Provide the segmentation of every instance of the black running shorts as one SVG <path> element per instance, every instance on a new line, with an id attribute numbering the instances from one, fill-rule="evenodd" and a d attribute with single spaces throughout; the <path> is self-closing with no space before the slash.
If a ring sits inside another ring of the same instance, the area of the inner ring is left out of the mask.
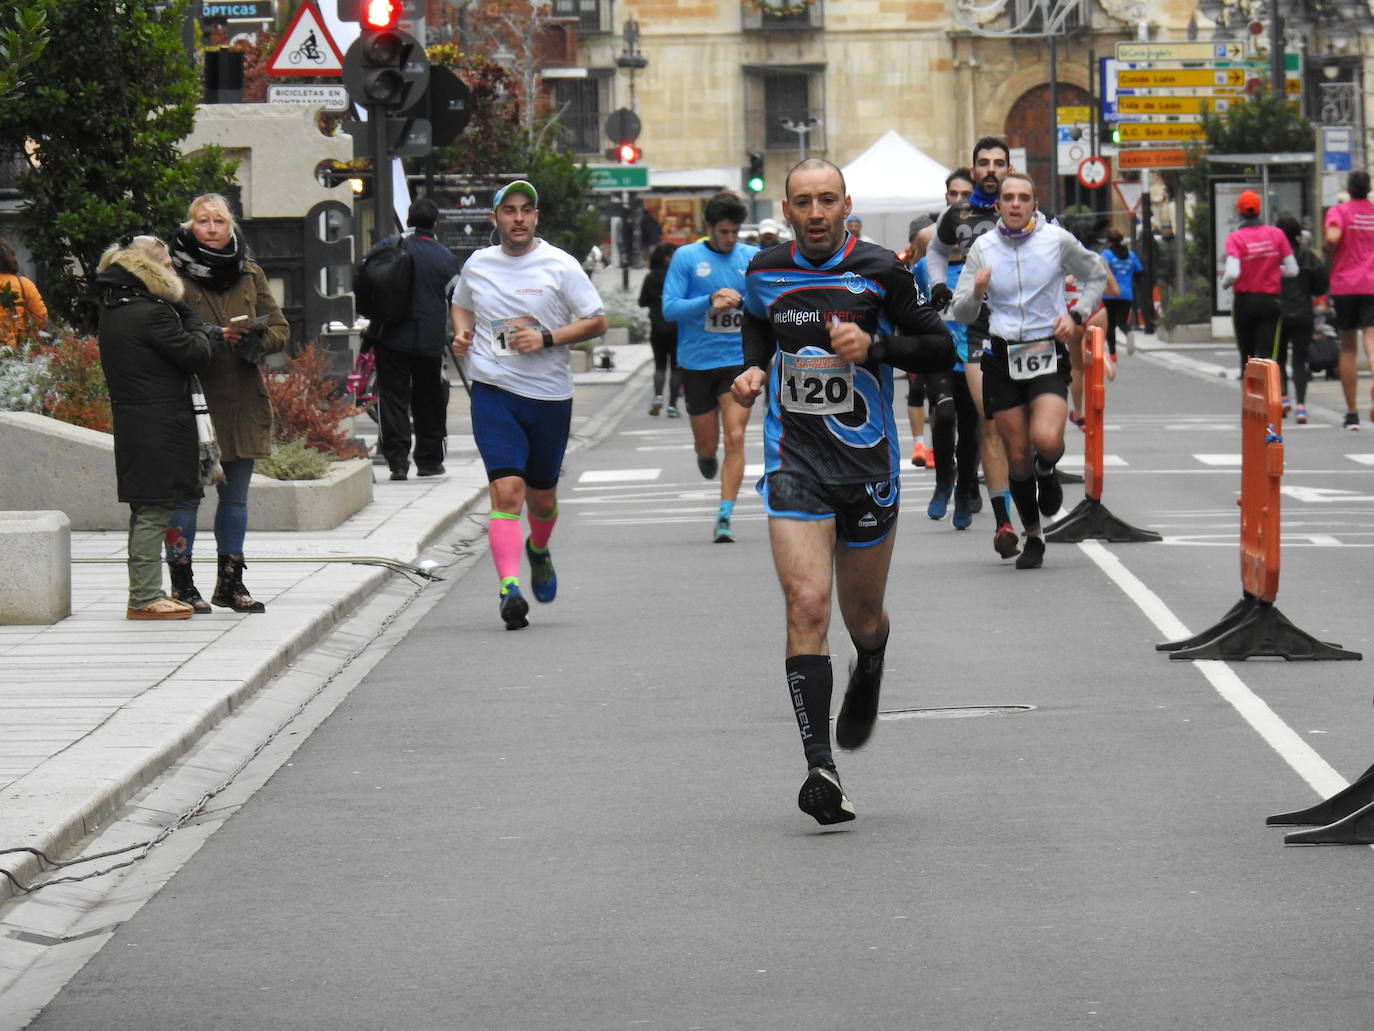
<path id="1" fill-rule="evenodd" d="M 991 419 L 995 413 L 1029 404 L 1032 399 L 1043 394 L 1052 394 L 1067 399 L 1071 375 L 1068 353 L 1065 344 L 1056 341 L 1054 346 L 1057 358 L 1055 371 L 1028 379 L 1013 379 L 1008 366 L 1006 343 L 999 338 L 994 338 L 992 352 L 984 355 L 982 363 L 984 408 L 987 418 Z"/>
<path id="2" fill-rule="evenodd" d="M 685 404 L 689 416 L 704 415 L 715 411 L 719 405 L 718 399 L 722 395 L 731 393 L 732 383 L 743 371 L 743 364 L 702 370 L 680 369 L 684 390 Z"/>
<path id="3" fill-rule="evenodd" d="M 899 482 L 895 480 L 852 484 L 822 484 L 803 474 L 778 469 L 765 477 L 759 487 L 768 516 L 812 521 L 834 518 L 838 541 L 852 547 L 866 547 L 882 541 L 895 526 L 899 508 Z"/>

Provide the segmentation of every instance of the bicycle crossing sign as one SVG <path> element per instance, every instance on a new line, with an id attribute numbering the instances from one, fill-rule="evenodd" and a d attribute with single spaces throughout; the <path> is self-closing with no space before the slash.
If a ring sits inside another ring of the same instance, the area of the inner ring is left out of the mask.
<path id="1" fill-rule="evenodd" d="M 267 73 L 274 76 L 312 76 L 341 77 L 343 69 L 343 56 L 325 26 L 314 0 L 305 0 L 295 15 L 268 62 Z"/>

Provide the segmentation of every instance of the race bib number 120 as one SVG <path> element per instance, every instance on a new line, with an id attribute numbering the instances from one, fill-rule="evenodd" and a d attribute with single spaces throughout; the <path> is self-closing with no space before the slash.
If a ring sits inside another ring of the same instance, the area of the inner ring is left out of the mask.
<path id="1" fill-rule="evenodd" d="M 799 355 L 783 351 L 781 374 L 781 406 L 790 411 L 813 415 L 826 415 L 850 413 L 854 410 L 853 385 L 853 367 L 851 363 L 833 355 Z"/>

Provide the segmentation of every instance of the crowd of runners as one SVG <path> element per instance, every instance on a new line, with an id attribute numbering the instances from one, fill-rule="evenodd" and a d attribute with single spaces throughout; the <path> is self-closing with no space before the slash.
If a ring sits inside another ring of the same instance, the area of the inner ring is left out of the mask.
<path id="1" fill-rule="evenodd" d="M 965 531 L 982 505 L 979 470 L 993 515 L 992 548 L 1019 569 L 1037 569 L 1045 560 L 1043 521 L 1060 511 L 1064 495 L 1055 466 L 1064 454 L 1066 424 L 1082 424 L 1082 346 L 1087 327 L 1099 324 L 1109 335 L 1108 375 L 1114 372 L 1117 329 L 1132 349 L 1130 283 L 1139 262 L 1116 233 L 1103 253 L 1088 248 L 1040 205 L 1036 182 L 1014 168 L 1006 141 L 984 137 L 973 148 L 970 166 L 947 177 L 946 210 L 926 228 L 913 227 L 911 246 L 900 256 L 861 236 L 840 168 L 818 157 L 801 161 L 787 175 L 782 210 L 793 239 L 777 241 L 775 224 L 762 249 L 739 241 L 747 210 L 736 195 L 721 192 L 705 205 L 703 238 L 685 246 L 657 251 L 641 302 L 654 314 L 656 373 L 651 415 L 678 411 L 680 381 L 699 473 L 721 484 L 710 540 L 734 544 L 733 512 L 746 463 L 744 431 L 761 396 L 764 473 L 757 484 L 785 607 L 784 676 L 802 739 L 807 771 L 798 806 L 822 825 L 852 820 L 856 814 L 836 771 L 830 728 L 833 676 L 828 638 L 834 597 L 855 650 L 834 732 L 835 743 L 848 750 L 864 745 L 876 721 L 889 625 L 884 598 L 895 538 L 903 454 L 894 412 L 895 377 L 907 376 L 907 403 L 917 443 L 910 460 L 934 468 L 936 484 L 925 513 Z M 557 584 L 548 542 L 557 516 L 556 485 L 570 420 L 572 384 L 565 345 L 597 335 L 605 326 L 600 299 L 572 258 L 537 238 L 538 200 L 533 185 L 519 180 L 498 193 L 494 221 L 500 243 L 470 258 L 454 292 L 455 345 L 472 363 L 474 432 L 491 481 L 490 545 L 501 584 L 501 615 L 508 630 L 526 627 L 528 607 L 520 593 L 521 510 L 529 503 L 529 533 L 524 545 L 537 601 L 553 601 Z M 1356 334 L 1374 358 L 1374 229 L 1367 174 L 1350 178 L 1351 202 L 1327 216 L 1325 240 L 1336 256 L 1331 282 L 1351 376 L 1349 426 L 1359 428 L 1352 391 Z M 1255 197 L 1241 195 L 1242 228 L 1227 241 L 1226 285 L 1238 285 L 1237 328 L 1243 356 L 1263 354 L 1273 297 L 1299 271 L 1283 232 L 1255 226 Z M 920 442 L 924 404 L 931 408 L 932 449 Z"/>

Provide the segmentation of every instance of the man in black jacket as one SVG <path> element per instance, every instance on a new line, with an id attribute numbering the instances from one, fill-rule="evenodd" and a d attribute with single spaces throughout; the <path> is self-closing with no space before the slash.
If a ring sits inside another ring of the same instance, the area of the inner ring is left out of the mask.
<path id="1" fill-rule="evenodd" d="M 368 332 L 376 356 L 380 435 L 379 448 L 390 467 L 392 480 L 407 480 L 414 425 L 414 458 L 419 477 L 438 475 L 444 472 L 447 397 L 442 380 L 442 355 L 448 339 L 446 287 L 461 269 L 456 256 L 434 236 L 434 228 L 438 215 L 437 205 L 425 196 L 411 203 L 406 223 L 415 230 L 401 237 L 401 245 L 413 259 L 414 277 L 410 318 L 382 325 L 377 333 Z M 374 251 L 395 241 L 391 238 L 376 245 Z"/>

